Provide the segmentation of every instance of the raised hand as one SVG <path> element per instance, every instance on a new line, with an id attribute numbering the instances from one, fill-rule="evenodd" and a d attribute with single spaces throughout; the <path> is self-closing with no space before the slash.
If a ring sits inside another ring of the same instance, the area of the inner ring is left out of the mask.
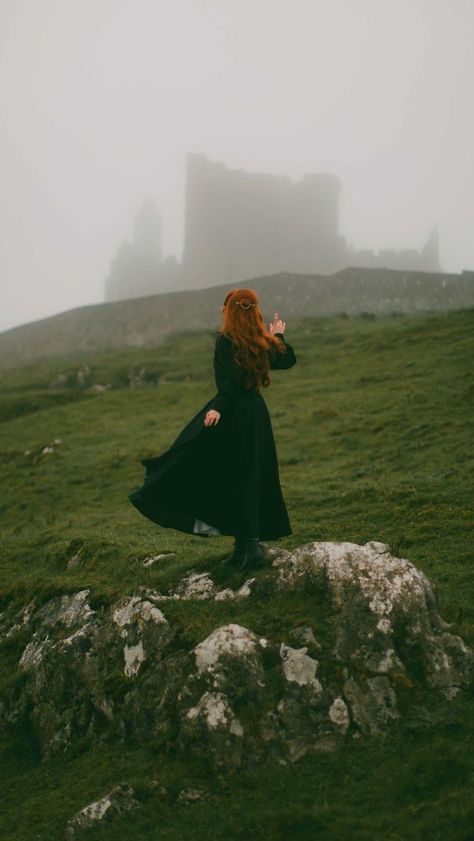
<path id="1" fill-rule="evenodd" d="M 279 333 L 284 333 L 285 328 L 286 326 L 286 322 L 284 322 L 278 317 L 278 313 L 275 312 L 273 321 L 269 325 L 269 329 L 272 334 Z"/>

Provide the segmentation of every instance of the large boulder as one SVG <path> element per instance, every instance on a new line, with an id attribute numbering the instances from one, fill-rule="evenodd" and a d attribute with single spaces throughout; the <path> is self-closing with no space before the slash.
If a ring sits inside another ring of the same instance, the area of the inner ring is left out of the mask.
<path id="1" fill-rule="evenodd" d="M 355 675 L 372 677 L 376 683 L 365 684 L 364 691 L 368 696 L 386 694 L 392 700 L 387 678 L 398 674 L 403 684 L 412 677 L 449 700 L 469 685 L 472 675 L 472 652 L 460 637 L 448 632 L 449 624 L 442 619 L 438 610 L 434 587 L 425 574 L 409 561 L 392 555 L 388 545 L 377 541 L 370 541 L 362 546 L 351 543 L 316 542 L 303 545 L 287 556 L 275 562 L 278 571 L 277 588 L 284 591 L 303 589 L 314 583 L 324 581 L 332 606 L 335 635 L 333 655 L 347 666 L 347 694 L 357 696 Z"/>
<path id="2" fill-rule="evenodd" d="M 142 586 L 110 607 L 91 608 L 88 589 L 56 597 L 41 605 L 31 602 L 10 617 L 8 610 L 0 618 L 0 639 L 23 641 L 15 679 L 0 704 L 0 720 L 4 728 L 26 723 L 33 727 L 44 758 L 67 748 L 76 739 L 130 739 L 146 744 L 153 738 L 166 747 L 207 758 L 215 768 L 226 770 L 265 759 L 283 762 L 296 760 L 309 751 L 332 751 L 348 739 L 380 734 L 410 710 L 410 705 L 444 704 L 471 685 L 474 672 L 473 652 L 439 615 L 434 587 L 421 570 L 407 560 L 393 556 L 388 545 L 372 540 L 362 546 L 354 543 L 310 542 L 291 551 L 270 549 L 271 566 L 235 590 L 217 585 L 210 574 L 191 571 L 167 594 Z M 292 627 L 263 636 L 241 623 L 221 623 L 192 647 L 167 615 L 167 602 L 217 602 L 252 599 L 264 609 L 270 598 L 281 599 L 281 593 L 303 595 L 315 621 Z"/>

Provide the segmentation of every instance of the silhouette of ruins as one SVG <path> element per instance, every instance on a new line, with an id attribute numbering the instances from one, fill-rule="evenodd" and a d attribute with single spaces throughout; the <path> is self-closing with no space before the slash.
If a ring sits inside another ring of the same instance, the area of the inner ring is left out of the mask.
<path id="1" fill-rule="evenodd" d="M 440 272 L 437 228 L 433 228 L 423 249 L 381 250 L 377 252 L 353 248 L 338 231 L 341 184 L 337 176 L 330 174 L 306 174 L 296 183 L 288 176 L 259 173 L 227 168 L 224 163 L 211 161 L 198 152 L 187 155 L 184 245 L 182 263 L 173 256 L 162 259 L 162 229 L 160 215 L 151 196 L 147 197 L 136 217 L 132 242 L 124 240 L 112 262 L 105 286 L 105 301 L 111 301 L 188 289 L 197 289 L 252 279 L 281 272 L 328 275 L 349 267 L 385 268 L 413 271 Z"/>

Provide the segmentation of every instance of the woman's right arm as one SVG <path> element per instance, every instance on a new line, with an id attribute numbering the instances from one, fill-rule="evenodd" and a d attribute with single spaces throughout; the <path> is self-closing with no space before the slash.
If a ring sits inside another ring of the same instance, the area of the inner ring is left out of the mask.
<path id="1" fill-rule="evenodd" d="M 275 370 L 273 369 L 283 370 L 288 369 L 294 366 L 296 362 L 296 356 L 292 347 L 285 339 L 283 333 L 278 332 L 273 334 L 274 335 L 281 339 L 285 346 L 285 352 L 281 353 L 273 349 L 272 348 L 269 361 L 270 369 Z"/>
<path id="2" fill-rule="evenodd" d="M 242 377 L 241 369 L 236 366 L 233 360 L 233 349 L 232 342 L 225 336 L 219 334 L 216 339 L 213 365 L 214 365 L 215 380 L 218 391 L 210 407 L 221 414 L 230 408 L 236 395 L 240 390 L 241 375 Z"/>

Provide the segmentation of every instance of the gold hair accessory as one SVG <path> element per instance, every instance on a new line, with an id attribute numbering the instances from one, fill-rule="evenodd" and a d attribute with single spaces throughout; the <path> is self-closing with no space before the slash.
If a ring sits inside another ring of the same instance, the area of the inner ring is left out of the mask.
<path id="1" fill-rule="evenodd" d="M 255 303 L 251 303 L 248 299 L 243 299 L 240 301 L 234 301 L 234 303 L 239 304 L 242 308 L 247 310 L 251 308 L 251 307 L 255 307 L 257 305 Z M 247 300 L 248 302 L 246 305 L 243 300 Z"/>

